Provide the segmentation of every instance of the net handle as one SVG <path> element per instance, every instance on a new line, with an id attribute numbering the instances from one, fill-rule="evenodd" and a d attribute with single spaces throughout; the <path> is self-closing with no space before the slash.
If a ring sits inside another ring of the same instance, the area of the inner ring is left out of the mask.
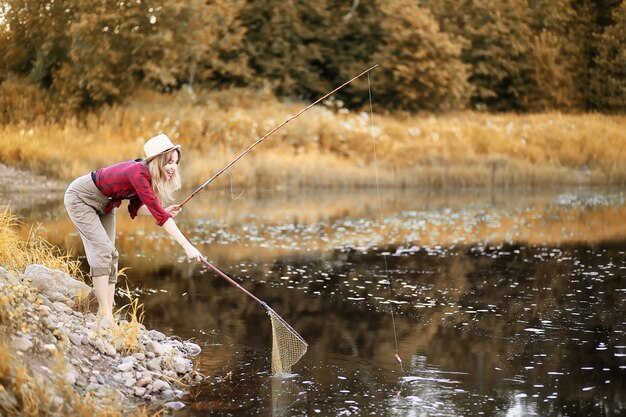
<path id="1" fill-rule="evenodd" d="M 308 347 L 308 344 L 291 325 L 290 325 L 279 315 L 263 301 L 259 299 L 223 272 L 205 259 L 206 258 L 202 257 L 200 262 L 212 270 L 221 277 L 226 280 L 230 283 L 235 286 L 243 292 L 249 297 L 258 303 L 274 318 L 280 321 L 283 326 L 284 326 L 303 343 Z"/>
<path id="2" fill-rule="evenodd" d="M 226 280 L 230 283 L 238 288 L 242 291 L 249 297 L 263 306 L 267 311 L 270 307 L 264 302 L 255 296 L 235 281 L 219 269 L 206 260 L 203 256 L 200 262 L 212 270 L 221 277 Z"/>

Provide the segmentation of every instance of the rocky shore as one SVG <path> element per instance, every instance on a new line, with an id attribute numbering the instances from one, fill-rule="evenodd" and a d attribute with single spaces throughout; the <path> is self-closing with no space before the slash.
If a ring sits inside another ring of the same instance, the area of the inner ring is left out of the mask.
<path id="1" fill-rule="evenodd" d="M 68 387 L 82 397 L 87 396 L 95 401 L 110 404 L 113 397 L 126 407 L 148 404 L 179 409 L 185 405 L 178 400 L 186 393 L 186 388 L 204 379 L 195 369 L 194 358 L 202 350 L 198 344 L 148 329 L 137 320 L 137 303 L 130 302 L 126 317 L 108 330 L 98 329 L 96 316 L 88 308 L 94 303 L 91 287 L 61 271 L 50 269 L 41 265 L 30 265 L 21 273 L 11 273 L 0 266 L 0 324 L 1 350 L 6 346 L 9 352 L 5 352 L 3 358 L 12 361 L 15 369 L 27 369 L 33 378 L 50 387 L 50 407 L 63 409 L 64 395 Z M 11 377 L 8 365 L 4 364 L 0 373 L 3 389 L 0 393 L 0 413 L 19 410 L 20 400 L 16 390 L 4 385 L 10 385 Z"/>

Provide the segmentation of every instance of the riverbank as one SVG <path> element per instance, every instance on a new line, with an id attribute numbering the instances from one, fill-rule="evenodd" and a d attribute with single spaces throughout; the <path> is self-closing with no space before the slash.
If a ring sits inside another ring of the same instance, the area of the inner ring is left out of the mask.
<path id="1" fill-rule="evenodd" d="M 117 307 L 117 323 L 108 330 L 100 329 L 91 308 L 96 305 L 91 287 L 83 282 L 78 262 L 52 245 L 32 231 L 26 239 L 20 236 L 16 219 L 7 208 L 0 212 L 0 416 L 34 416 L 39 415 L 62 416 L 120 416 L 130 413 L 140 416 L 155 408 L 184 406 L 179 400 L 190 386 L 202 380 L 193 360 L 202 350 L 197 344 L 147 328 L 142 324 L 142 306 L 127 294 L 128 304 Z"/>
<path id="2" fill-rule="evenodd" d="M 0 379 L 3 389 L 0 395 L 0 415 L 123 415 L 131 411 L 140 413 L 154 407 L 182 408 L 183 404 L 179 400 L 185 393 L 187 387 L 202 380 L 202 376 L 195 370 L 193 359 L 201 350 L 197 344 L 147 328 L 138 321 L 137 305 L 131 302 L 128 311 L 130 318 L 120 319 L 112 329 L 105 331 L 98 328 L 95 315 L 85 308 L 91 304 L 92 288 L 61 271 L 38 265 L 30 265 L 21 273 L 12 273 L 0 267 Z"/>

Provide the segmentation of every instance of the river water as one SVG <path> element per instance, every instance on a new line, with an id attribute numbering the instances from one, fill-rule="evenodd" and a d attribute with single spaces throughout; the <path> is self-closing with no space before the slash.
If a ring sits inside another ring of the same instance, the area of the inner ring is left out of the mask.
<path id="1" fill-rule="evenodd" d="M 126 287 L 144 305 L 146 326 L 195 341 L 204 348 L 197 365 L 206 379 L 182 400 L 187 406 L 172 414 L 183 416 L 457 416 L 461 415 L 512 416 L 618 416 L 626 410 L 626 194 L 623 190 L 567 189 L 543 191 L 469 192 L 450 194 L 431 194 L 397 190 L 347 192 L 307 191 L 286 193 L 245 191 L 238 199 L 228 191 L 204 191 L 189 202 L 176 222 L 210 261 L 275 310 L 309 343 L 308 351 L 287 376 L 271 376 L 270 367 L 272 335 L 270 321 L 263 308 L 213 272 L 184 260 L 184 253 L 148 217 L 131 221 L 122 207 L 118 215 L 118 247 L 127 278 L 118 292 L 118 304 L 125 304 Z M 82 256 L 80 241 L 62 207 L 62 194 L 12 197 L 13 211 L 21 217 L 26 231 L 34 224 L 53 243 Z"/>

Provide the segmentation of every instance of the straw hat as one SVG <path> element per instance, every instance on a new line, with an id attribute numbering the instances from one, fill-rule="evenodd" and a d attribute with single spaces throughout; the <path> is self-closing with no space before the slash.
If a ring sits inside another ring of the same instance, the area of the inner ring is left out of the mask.
<path id="1" fill-rule="evenodd" d="M 168 152 L 175 149 L 180 149 L 182 145 L 174 145 L 166 134 L 159 134 L 146 142 L 144 146 L 144 150 L 146 158 L 145 161 L 148 162 L 158 155 Z"/>

